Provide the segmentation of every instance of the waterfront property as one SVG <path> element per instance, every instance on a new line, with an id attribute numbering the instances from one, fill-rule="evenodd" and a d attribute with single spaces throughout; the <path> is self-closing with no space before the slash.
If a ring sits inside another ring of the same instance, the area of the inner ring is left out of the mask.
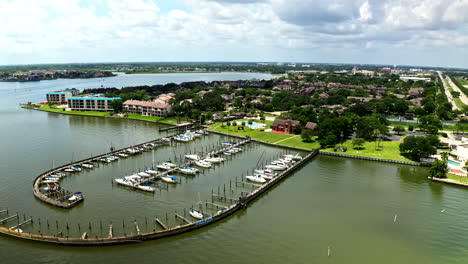
<path id="1" fill-rule="evenodd" d="M 55 92 L 51 92 L 46 94 L 47 102 L 50 104 L 65 104 L 67 103 L 69 98 L 73 96 L 71 92 L 59 91 Z"/>
<path id="2" fill-rule="evenodd" d="M 131 113 L 140 114 L 144 116 L 148 116 L 165 117 L 170 112 L 171 108 L 170 104 L 158 101 L 152 102 L 133 100 L 128 100 L 123 103 L 123 108 L 125 112 Z"/>
<path id="3" fill-rule="evenodd" d="M 300 125 L 300 121 L 296 120 L 284 119 L 275 119 L 272 125 L 272 130 L 276 132 L 290 133 L 294 133 L 295 128 Z"/>
<path id="4" fill-rule="evenodd" d="M 72 97 L 68 98 L 68 108 L 72 111 L 112 111 L 113 109 L 110 103 L 114 100 L 121 100 L 121 97 L 114 97 L 112 98 L 106 97 L 102 94 L 94 94 L 92 95 L 85 95 L 78 97 Z"/>

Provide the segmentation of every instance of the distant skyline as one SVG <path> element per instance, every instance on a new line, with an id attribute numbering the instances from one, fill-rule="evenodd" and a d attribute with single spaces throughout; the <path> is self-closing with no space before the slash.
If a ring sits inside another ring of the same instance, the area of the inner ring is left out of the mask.
<path id="1" fill-rule="evenodd" d="M 119 62 L 236 61 L 253 61 L 370 64 L 407 65 L 464 68 L 468 68 L 468 0 L 175 0 L 171 1 L 141 0 L 0 0 L 0 65 L 19 64 Z"/>

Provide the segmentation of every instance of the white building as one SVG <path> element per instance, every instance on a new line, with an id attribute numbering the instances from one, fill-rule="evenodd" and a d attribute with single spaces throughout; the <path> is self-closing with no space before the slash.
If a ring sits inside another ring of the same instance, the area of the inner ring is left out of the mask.
<path id="1" fill-rule="evenodd" d="M 106 97 L 102 94 L 96 94 L 94 95 L 86 95 L 79 97 L 74 97 L 68 98 L 68 108 L 72 111 L 112 111 L 113 109 L 110 103 L 114 100 L 121 100 L 120 96 L 112 98 Z"/>

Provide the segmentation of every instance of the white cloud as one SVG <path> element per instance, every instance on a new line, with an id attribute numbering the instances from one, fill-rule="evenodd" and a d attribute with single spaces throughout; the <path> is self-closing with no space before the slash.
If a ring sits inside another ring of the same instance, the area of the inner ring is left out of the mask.
<path id="1" fill-rule="evenodd" d="M 265 57 L 276 58 L 299 58 L 312 50 L 317 53 L 301 60 L 313 60 L 322 51 L 330 52 L 337 51 L 361 52 L 369 49 L 385 52 L 392 50 L 398 57 L 398 50 L 429 50 L 457 49 L 467 55 L 467 44 L 468 0 L 244 0 L 182 0 L 187 9 L 162 13 L 155 0 L 101 0 L 92 2 L 106 7 L 105 12 L 98 12 L 97 7 L 78 0 L 13 0 L 0 2 L 0 47 L 3 51 L 0 55 L 0 64 L 24 62 L 48 62 L 47 57 L 63 62 L 79 59 L 83 61 L 133 61 L 169 59 L 186 60 L 252 60 Z M 175 49 L 184 50 L 179 54 L 168 54 Z M 333 61 L 340 61 L 338 56 Z"/>

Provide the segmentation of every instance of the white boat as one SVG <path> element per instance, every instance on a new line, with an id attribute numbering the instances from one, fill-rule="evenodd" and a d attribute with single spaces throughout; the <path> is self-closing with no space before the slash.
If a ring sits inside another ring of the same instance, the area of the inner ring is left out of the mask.
<path id="1" fill-rule="evenodd" d="M 229 142 L 224 142 L 220 145 L 225 146 L 230 146 L 233 144 Z"/>
<path id="2" fill-rule="evenodd" d="M 202 160 L 198 160 L 194 162 L 196 163 L 195 164 L 200 167 L 205 168 L 211 168 L 212 164 L 209 162 Z"/>
<path id="3" fill-rule="evenodd" d="M 191 138 L 184 136 L 177 136 L 173 139 L 180 142 L 188 142 L 192 139 Z"/>
<path id="4" fill-rule="evenodd" d="M 78 166 L 73 166 L 72 169 L 77 172 L 79 172 L 83 170 Z"/>
<path id="5" fill-rule="evenodd" d="M 277 165 L 266 165 L 268 166 L 264 166 L 268 169 L 280 171 L 284 170 L 288 167 Z"/>
<path id="6" fill-rule="evenodd" d="M 113 161 L 107 158 L 100 158 L 99 161 L 107 163 L 109 163 Z"/>
<path id="7" fill-rule="evenodd" d="M 258 176 L 263 178 L 267 180 L 270 180 L 274 178 L 275 176 L 270 174 L 266 174 L 258 173 L 254 175 L 257 176 Z"/>
<path id="8" fill-rule="evenodd" d="M 202 220 L 204 216 L 203 215 L 200 211 L 197 210 L 192 208 L 192 209 L 189 210 L 189 214 L 193 217 L 197 219 L 198 219 Z"/>
<path id="9" fill-rule="evenodd" d="M 146 173 L 151 174 L 153 175 L 158 174 L 157 170 L 152 168 L 145 170 Z"/>
<path id="10" fill-rule="evenodd" d="M 69 198 L 67 199 L 70 201 L 75 201 L 79 199 L 79 197 L 75 195 L 73 195 Z"/>
<path id="11" fill-rule="evenodd" d="M 200 158 L 198 155 L 194 154 L 189 154 L 184 156 L 187 157 L 185 158 L 192 160 L 199 160 Z"/>
<path id="12" fill-rule="evenodd" d="M 137 188 L 143 191 L 152 192 L 156 191 L 155 190 L 153 187 L 145 185 L 138 185 Z"/>
<path id="13" fill-rule="evenodd" d="M 149 174 L 145 172 L 139 172 L 136 174 L 142 177 L 150 177 L 150 174 Z"/>
<path id="14" fill-rule="evenodd" d="M 198 169 L 191 167 L 186 166 L 182 168 L 179 168 L 179 172 L 183 173 L 184 174 L 191 175 L 195 175 L 198 171 Z"/>
<path id="15" fill-rule="evenodd" d="M 52 180 L 42 180 L 41 183 L 56 183 L 60 181 L 58 179 L 54 179 Z"/>
<path id="16" fill-rule="evenodd" d="M 130 180 L 128 180 L 124 178 L 125 179 L 116 179 L 113 181 L 121 185 L 125 186 L 134 187 L 135 185 L 135 183 Z"/>
<path id="17" fill-rule="evenodd" d="M 172 163 L 167 162 L 160 164 L 156 166 L 157 168 L 165 170 L 169 170 L 176 167 L 178 165 L 176 165 Z"/>
<path id="18" fill-rule="evenodd" d="M 271 169 L 265 169 L 263 170 L 255 170 L 255 173 L 267 175 L 276 176 L 277 174 L 278 173 L 274 173 Z"/>
<path id="19" fill-rule="evenodd" d="M 237 146 L 233 147 L 232 149 L 238 152 L 242 152 L 243 151 L 241 147 Z"/>
<path id="20" fill-rule="evenodd" d="M 285 167 L 289 167 L 289 164 L 288 164 L 283 161 L 279 160 L 274 160 L 276 161 L 272 161 L 271 164 L 272 165 L 276 165 Z"/>
<path id="21" fill-rule="evenodd" d="M 67 168 L 62 171 L 69 172 L 75 172 L 75 170 L 71 168 Z"/>
<path id="22" fill-rule="evenodd" d="M 247 179 L 254 182 L 261 183 L 265 183 L 266 181 L 267 180 L 259 175 L 255 175 L 257 176 L 246 176 Z"/>
<path id="23" fill-rule="evenodd" d="M 11 230 L 19 233 L 23 233 L 24 232 L 20 227 L 16 227 L 18 228 L 12 229 Z"/>
<path id="24" fill-rule="evenodd" d="M 302 158 L 303 157 L 298 154 L 293 155 L 291 154 L 286 154 L 288 155 L 284 155 L 283 157 L 292 159 L 293 160 L 301 160 Z"/>
<path id="25" fill-rule="evenodd" d="M 224 159 L 220 157 L 208 157 L 204 160 L 211 163 L 220 163 L 224 161 Z"/>
<path id="26" fill-rule="evenodd" d="M 120 157 L 124 158 L 128 157 L 128 154 L 122 153 L 120 153 L 116 154 Z"/>
<path id="27" fill-rule="evenodd" d="M 175 176 L 162 176 L 161 179 L 162 180 L 168 183 L 177 183 L 176 178 Z"/>
<path id="28" fill-rule="evenodd" d="M 138 152 L 136 150 L 132 148 L 129 148 L 125 150 L 128 154 L 135 154 Z"/>
<path id="29" fill-rule="evenodd" d="M 93 168 L 94 166 L 91 164 L 90 164 L 85 163 L 80 165 L 83 167 L 89 169 Z"/>
<path id="30" fill-rule="evenodd" d="M 106 158 L 112 161 L 118 160 L 119 158 L 118 157 L 114 155 L 111 155 Z"/>
<path id="31" fill-rule="evenodd" d="M 223 152 L 224 155 L 231 156 L 233 153 L 229 150 L 227 150 Z"/>

